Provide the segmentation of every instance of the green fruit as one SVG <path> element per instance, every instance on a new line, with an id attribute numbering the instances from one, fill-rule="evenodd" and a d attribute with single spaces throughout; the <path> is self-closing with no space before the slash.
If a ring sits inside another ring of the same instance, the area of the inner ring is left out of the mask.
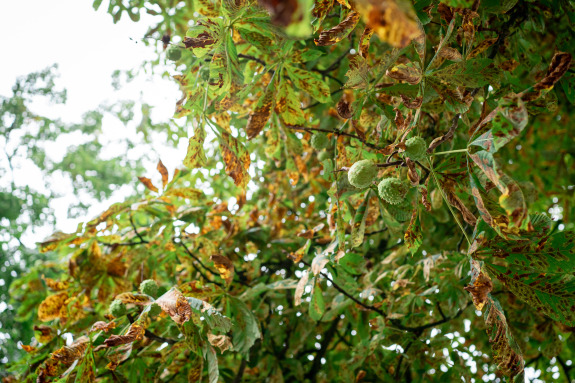
<path id="1" fill-rule="evenodd" d="M 110 304 L 109 309 L 110 314 L 117 318 L 121 317 L 127 313 L 127 309 L 125 305 L 122 301 L 118 300 L 115 300 Z"/>
<path id="2" fill-rule="evenodd" d="M 318 150 L 322 150 L 326 148 L 329 144 L 329 140 L 326 134 L 322 133 L 317 133 L 313 135 L 311 139 L 311 145 L 314 149 Z"/>
<path id="3" fill-rule="evenodd" d="M 385 178 L 379 183 L 378 187 L 379 197 L 391 204 L 397 205 L 404 201 L 406 195 L 409 189 L 407 185 L 397 178 Z"/>
<path id="4" fill-rule="evenodd" d="M 321 151 L 317 156 L 319 161 L 323 161 L 326 160 L 331 159 L 331 154 L 329 152 L 325 151 Z"/>
<path id="5" fill-rule="evenodd" d="M 418 161 L 426 157 L 427 145 L 424 139 L 418 136 L 408 139 L 405 143 L 406 147 L 405 151 L 405 155 L 414 161 Z"/>
<path id="6" fill-rule="evenodd" d="M 149 279 L 141 282 L 139 289 L 141 292 L 150 296 L 155 297 L 158 291 L 158 286 L 156 282 L 153 280 Z"/>
<path id="7" fill-rule="evenodd" d="M 348 179 L 350 184 L 358 188 L 365 188 L 371 185 L 372 182 L 377 175 L 378 171 L 378 167 L 373 161 L 369 160 L 362 160 L 355 163 L 351 167 L 348 172 Z"/>
<path id="8" fill-rule="evenodd" d="M 181 58 L 182 54 L 181 50 L 179 47 L 175 46 L 170 46 L 166 51 L 166 56 L 168 60 L 173 61 L 177 61 Z"/>
<path id="9" fill-rule="evenodd" d="M 149 313 L 148 311 L 149 316 L 154 317 L 158 316 L 162 311 L 161 307 L 157 304 L 156 303 L 152 303 L 150 307 Z"/>

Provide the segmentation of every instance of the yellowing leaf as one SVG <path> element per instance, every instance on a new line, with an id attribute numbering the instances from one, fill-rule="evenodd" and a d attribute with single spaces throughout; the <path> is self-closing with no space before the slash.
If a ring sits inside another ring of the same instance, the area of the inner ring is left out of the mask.
<path id="1" fill-rule="evenodd" d="M 39 320 L 45 322 L 57 319 L 63 316 L 65 317 L 66 307 L 65 305 L 69 295 L 65 292 L 49 296 L 41 302 L 38 308 L 38 316 Z"/>
<path id="2" fill-rule="evenodd" d="M 145 187 L 154 192 L 158 192 L 158 189 L 155 187 L 150 179 L 145 177 L 138 177 L 138 178 L 145 186 Z"/>
<path id="3" fill-rule="evenodd" d="M 229 284 L 233 281 L 234 271 L 234 266 L 230 259 L 224 256 L 218 255 L 212 255 L 210 260 L 213 261 L 216 268 L 220 274 L 223 279 Z"/>
<path id="4" fill-rule="evenodd" d="M 244 146 L 235 138 L 228 133 L 224 131 L 219 138 L 219 142 L 222 155 L 225 166 L 225 171 L 234 181 L 235 185 L 245 189 L 250 179 L 248 171 L 251 162 L 249 153 Z"/>
<path id="5" fill-rule="evenodd" d="M 248 141 L 255 138 L 262 130 L 270 118 L 272 109 L 275 90 L 274 84 L 269 84 L 266 90 L 263 95 L 258 102 L 254 110 L 250 115 L 248 119 L 246 128 Z"/>
<path id="6" fill-rule="evenodd" d="M 398 0 L 365 0 L 358 2 L 358 9 L 367 26 L 375 32 L 380 39 L 388 43 L 394 47 L 401 48 L 406 46 L 414 39 L 420 35 L 420 33 L 411 4 L 406 1 Z M 402 2 L 402 7 L 398 6 L 398 2 Z M 407 13 L 404 9 L 408 9 Z"/>
<path id="7" fill-rule="evenodd" d="M 162 185 L 164 189 L 166 185 L 167 185 L 169 177 L 169 174 L 167 169 L 164 165 L 160 159 L 157 165 L 157 169 L 160 174 L 161 174 L 162 180 Z"/>

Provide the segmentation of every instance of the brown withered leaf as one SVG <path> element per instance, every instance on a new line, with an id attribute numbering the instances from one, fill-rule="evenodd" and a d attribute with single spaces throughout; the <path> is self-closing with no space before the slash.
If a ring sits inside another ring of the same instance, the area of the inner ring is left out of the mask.
<path id="1" fill-rule="evenodd" d="M 412 85 L 416 85 L 421 81 L 422 75 L 420 70 L 416 67 L 403 64 L 399 64 L 386 71 L 386 75 L 389 77 L 399 81 L 403 81 L 408 83 Z"/>
<path id="2" fill-rule="evenodd" d="M 150 179 L 145 177 L 138 177 L 138 178 L 145 186 L 145 187 L 154 192 L 158 192 L 158 189 L 155 187 Z"/>
<path id="3" fill-rule="evenodd" d="M 218 347 L 222 353 L 227 350 L 233 348 L 233 346 L 230 337 L 229 337 L 225 335 L 214 335 L 210 333 L 207 336 L 208 340 L 212 346 Z"/>
<path id="4" fill-rule="evenodd" d="M 164 165 L 160 159 L 157 165 L 157 169 L 160 174 L 161 174 L 162 180 L 162 185 L 164 189 L 167 184 L 169 179 L 169 174 L 167 169 Z"/>
<path id="5" fill-rule="evenodd" d="M 571 64 L 572 58 L 571 54 L 567 52 L 556 52 L 553 57 L 550 65 L 547 72 L 546 76 L 538 83 L 534 87 L 535 90 L 548 90 L 552 88 L 561 78 L 565 74 L 569 68 Z"/>
<path id="6" fill-rule="evenodd" d="M 429 193 L 428 191 L 428 187 L 429 177 L 428 177 L 425 182 L 424 186 L 419 188 L 419 190 L 421 194 L 421 201 L 427 211 L 430 212 L 432 207 L 428 197 Z"/>
<path id="7" fill-rule="evenodd" d="M 167 313 L 176 323 L 181 324 L 189 320 L 190 320 L 192 312 L 190 305 L 188 301 L 182 293 L 176 288 L 173 288 L 156 300 L 156 303 L 161 307 L 163 311 Z"/>
<path id="8" fill-rule="evenodd" d="M 113 335 L 103 341 L 106 347 L 114 347 L 120 345 L 131 343 L 144 339 L 145 329 L 142 324 L 136 323 L 132 323 L 128 331 L 125 335 Z"/>
<path id="9" fill-rule="evenodd" d="M 148 295 L 144 294 L 128 292 L 127 292 L 120 294 L 115 297 L 116 300 L 119 300 L 126 304 L 133 304 L 142 306 L 146 305 L 151 302 L 151 298 Z"/>
<path id="10" fill-rule="evenodd" d="M 360 14 L 352 10 L 345 19 L 339 24 L 328 30 L 325 30 L 321 32 L 318 39 L 313 40 L 317 46 L 327 46 L 332 45 L 337 43 L 349 35 L 353 30 L 356 26 L 360 18 Z"/>
<path id="11" fill-rule="evenodd" d="M 234 181 L 235 185 L 244 188 L 246 187 L 250 179 L 248 171 L 251 162 L 249 153 L 241 143 L 227 132 L 222 132 L 221 138 L 219 141 L 226 172 Z"/>
<path id="12" fill-rule="evenodd" d="M 415 12 L 411 8 L 406 11 L 398 6 L 396 0 L 361 0 L 357 5 L 360 12 L 366 25 L 376 33 L 380 39 L 397 48 L 402 48 L 408 45 L 412 40 L 420 35 L 420 31 L 416 19 Z"/>
<path id="13" fill-rule="evenodd" d="M 443 19 L 446 23 L 450 23 L 454 16 L 453 8 L 443 3 L 439 3 L 437 8 L 437 12 L 439 13 L 441 19 Z"/>
<path id="14" fill-rule="evenodd" d="M 406 96 L 402 94 L 400 96 L 403 102 L 404 106 L 408 108 L 409 109 L 417 109 L 421 107 L 423 101 L 423 97 L 420 96 L 415 98 L 411 99 Z"/>
<path id="15" fill-rule="evenodd" d="M 102 321 L 98 321 L 94 323 L 89 331 L 90 332 L 103 331 L 106 333 L 112 329 L 116 328 L 116 324 L 114 321 L 106 322 Z"/>
<path id="16" fill-rule="evenodd" d="M 340 117 L 344 119 L 349 119 L 352 117 L 353 113 L 351 107 L 351 105 L 347 99 L 344 93 L 344 97 L 341 98 L 337 105 L 337 112 Z"/>
<path id="17" fill-rule="evenodd" d="M 265 92 L 258 102 L 252 113 L 249 116 L 246 128 L 248 141 L 254 138 L 261 132 L 268 121 L 271 115 L 273 103 L 275 86 L 273 84 L 269 84 Z"/>
<path id="18" fill-rule="evenodd" d="M 43 278 L 45 282 L 48 287 L 49 288 L 54 291 L 60 291 L 65 290 L 69 287 L 69 283 L 64 281 L 57 281 L 51 278 L 45 278 L 43 275 Z"/>
<path id="19" fill-rule="evenodd" d="M 41 383 L 49 381 L 49 377 L 54 377 L 59 375 L 63 371 L 74 363 L 74 362 L 82 357 L 89 343 L 89 339 L 85 336 L 82 336 L 75 341 L 69 346 L 65 346 L 53 352 L 50 357 L 43 364 L 38 370 L 38 376 L 36 381 Z"/>
<path id="20" fill-rule="evenodd" d="M 462 61 L 462 56 L 460 52 L 456 49 L 450 47 L 444 46 L 438 54 L 438 57 L 441 58 L 456 62 Z"/>
<path id="21" fill-rule="evenodd" d="M 36 347 L 29 345 L 22 344 L 21 346 L 24 351 L 28 353 L 33 353 L 37 351 L 37 347 Z"/>
<path id="22" fill-rule="evenodd" d="M 420 177 L 416 169 L 415 162 L 413 161 L 409 158 L 406 159 L 406 164 L 408 168 L 408 178 L 410 181 L 412 186 L 417 186 L 419 185 Z"/>
<path id="23" fill-rule="evenodd" d="M 473 227 L 475 226 L 476 222 L 476 218 L 473 214 L 464 204 L 459 197 L 455 193 L 455 189 L 454 191 L 455 186 L 452 181 L 441 183 L 446 196 L 448 203 L 460 211 L 465 221 L 466 222 Z"/>
<path id="24" fill-rule="evenodd" d="M 512 72 L 519 66 L 519 62 L 513 59 L 511 59 L 501 63 L 499 66 L 502 70 L 507 71 L 511 73 Z"/>
<path id="25" fill-rule="evenodd" d="M 365 58 L 367 58 L 369 48 L 370 44 L 370 40 L 373 34 L 374 34 L 374 30 L 368 27 L 366 27 L 363 32 L 360 38 L 358 50 L 360 55 Z"/>
<path id="26" fill-rule="evenodd" d="M 351 122 L 352 127 L 357 136 L 363 141 L 365 142 L 366 140 L 366 136 L 365 129 L 362 127 L 357 119 L 352 119 Z"/>
<path id="27" fill-rule="evenodd" d="M 470 293 L 472 297 L 474 305 L 476 309 L 481 311 L 488 299 L 488 294 L 493 290 L 493 284 L 490 278 L 485 274 L 481 272 L 474 282 L 468 286 L 463 288 Z"/>
<path id="28" fill-rule="evenodd" d="M 50 321 L 58 318 L 65 317 L 66 309 L 66 302 L 68 299 L 68 294 L 65 292 L 49 296 L 41 302 L 38 308 L 38 320 L 45 322 Z"/>
<path id="29" fill-rule="evenodd" d="M 234 266 L 231 260 L 225 256 L 219 255 L 211 255 L 210 259 L 214 264 L 221 276 L 226 282 L 228 285 L 233 281 L 234 271 Z"/>

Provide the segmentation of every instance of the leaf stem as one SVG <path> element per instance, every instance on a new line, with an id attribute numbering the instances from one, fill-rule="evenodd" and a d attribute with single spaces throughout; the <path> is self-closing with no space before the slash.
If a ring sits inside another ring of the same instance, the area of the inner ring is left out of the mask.
<path id="1" fill-rule="evenodd" d="M 446 151 L 433 153 L 433 155 L 443 155 L 453 153 L 464 152 L 468 152 L 468 148 L 464 148 L 466 149 L 461 149 Z"/>

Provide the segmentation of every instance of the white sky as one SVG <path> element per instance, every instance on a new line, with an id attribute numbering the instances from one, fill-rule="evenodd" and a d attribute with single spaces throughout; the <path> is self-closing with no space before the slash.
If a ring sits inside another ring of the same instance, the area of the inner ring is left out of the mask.
<path id="1" fill-rule="evenodd" d="M 142 76 L 116 93 L 112 87 L 112 73 L 116 70 L 128 70 L 138 67 L 144 60 L 155 58 L 154 48 L 145 46 L 141 40 L 150 24 L 154 24 L 154 18 L 143 14 L 139 22 L 134 23 L 125 15 L 119 23 L 113 24 L 111 16 L 106 13 L 107 3 L 105 0 L 97 13 L 92 7 L 92 0 L 15 0 L 3 2 L 0 14 L 0 50 L 3 54 L 0 60 L 0 95 L 9 96 L 16 78 L 58 63 L 60 76 L 56 82 L 57 88 L 67 88 L 68 100 L 65 105 L 57 106 L 37 103 L 33 105 L 33 110 L 37 113 L 69 123 L 80 122 L 83 114 L 103 103 L 110 104 L 118 100 L 144 101 L 154 106 L 152 117 L 156 121 L 166 121 L 172 117 L 175 104 L 181 95 L 177 87 L 171 80 L 161 77 L 162 68 L 158 68 L 158 73 Z M 125 190 L 104 203 L 95 204 L 84 219 L 69 220 L 66 215 L 69 202 L 66 197 L 53 201 L 59 230 L 74 232 L 78 223 L 98 214 L 113 202 L 120 201 L 130 192 Z M 185 155 L 186 143 L 181 141 L 177 151 L 159 145 L 153 147 L 159 156 L 146 166 L 148 177 L 156 178 L 155 164 L 160 157 L 171 173 L 175 167 L 180 166 Z M 110 143 L 104 156 L 116 156 L 121 153 L 122 146 L 114 145 L 114 141 L 135 133 L 133 126 L 127 128 L 109 118 L 104 120 L 104 132 Z M 47 228 L 39 230 L 25 241 L 29 245 L 47 236 L 51 230 Z M 75 142 L 60 142 L 50 148 L 48 154 L 57 159 L 63 152 L 57 145 L 69 145 Z M 18 174 L 23 180 L 33 178 L 34 168 L 24 166 Z M 169 73 L 176 73 L 175 68 L 167 66 Z M 0 161 L 0 166 L 6 166 L 5 162 Z M 137 114 L 135 120 L 140 121 Z"/>

